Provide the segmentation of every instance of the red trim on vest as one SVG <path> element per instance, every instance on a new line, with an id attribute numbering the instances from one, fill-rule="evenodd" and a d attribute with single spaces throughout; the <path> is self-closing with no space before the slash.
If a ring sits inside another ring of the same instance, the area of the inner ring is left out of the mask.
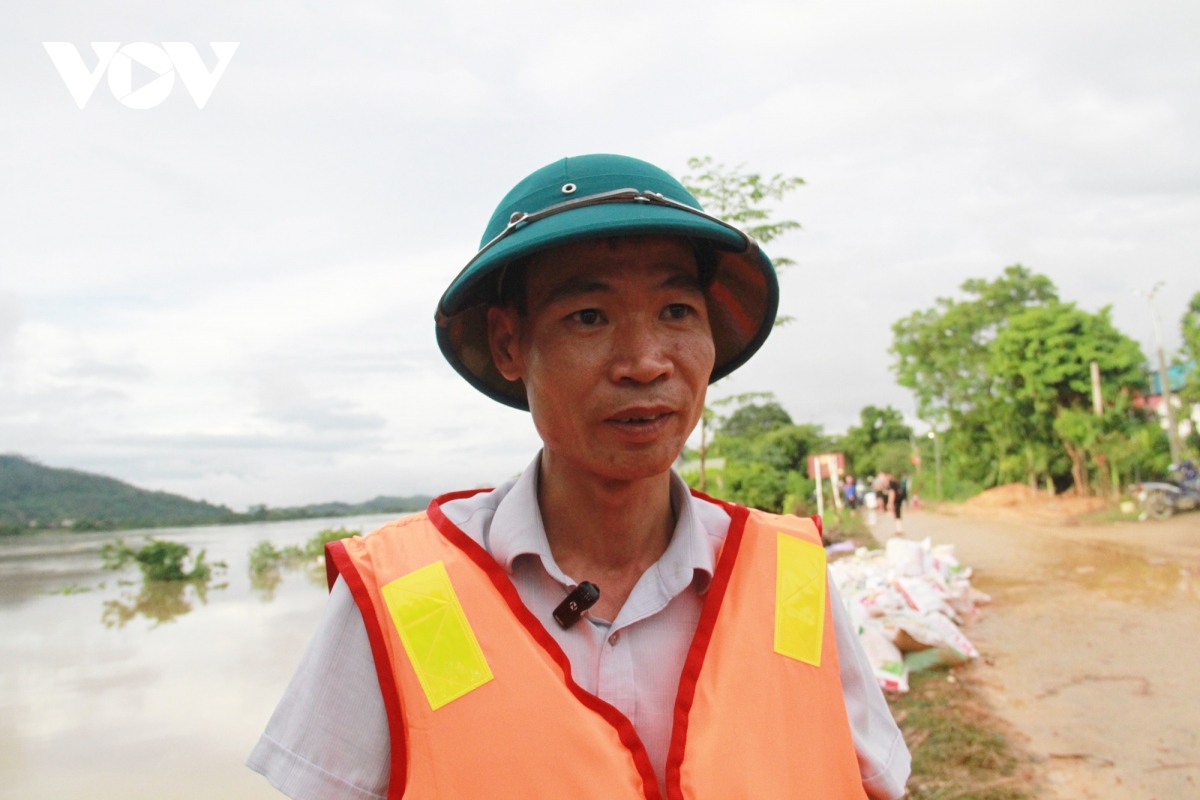
<path id="1" fill-rule="evenodd" d="M 431 501 L 427 512 L 429 519 L 448 541 L 460 549 L 485 572 L 517 618 L 536 641 L 561 668 L 568 689 L 586 707 L 595 712 L 616 729 L 621 741 L 630 752 L 643 781 L 644 793 L 648 800 L 661 800 L 657 779 L 645 747 L 629 719 L 615 707 L 583 689 L 573 680 L 569 659 L 556 641 L 522 601 L 515 587 L 504 570 L 484 548 L 459 529 L 440 509 L 440 504 L 475 494 L 478 490 L 443 495 Z"/>
<path id="2" fill-rule="evenodd" d="M 338 576 L 339 572 L 334 560 L 329 551 L 329 543 L 327 543 L 325 549 L 325 566 L 327 581 L 327 591 L 331 592 Z M 344 551 L 344 544 L 342 548 Z"/>
<path id="3" fill-rule="evenodd" d="M 385 640 L 371 597 L 345 548 L 344 542 L 339 540 L 326 544 L 326 564 L 327 574 L 339 574 L 343 577 L 358 607 L 367 631 L 386 712 L 391 740 L 391 756 L 388 795 L 389 800 L 401 800 L 406 788 L 407 765 L 406 728 L 399 694 L 388 658 Z"/>
<path id="4" fill-rule="evenodd" d="M 747 508 L 718 500 L 693 489 L 693 496 L 722 507 L 730 516 L 731 520 L 698 621 L 697 628 L 682 669 L 674 711 L 672 734 L 666 762 L 665 779 L 668 800 L 684 800 L 681 785 L 681 768 L 685 753 L 689 718 L 699 677 L 721 605 L 730 579 L 749 515 Z"/>
<path id="5" fill-rule="evenodd" d="M 823 521 L 821 515 L 812 515 L 810 518 L 815 525 L 817 529 L 819 535 L 823 542 Z"/>

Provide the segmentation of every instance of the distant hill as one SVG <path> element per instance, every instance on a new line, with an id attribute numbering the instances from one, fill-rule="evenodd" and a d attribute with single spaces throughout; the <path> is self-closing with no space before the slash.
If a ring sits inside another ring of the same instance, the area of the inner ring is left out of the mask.
<path id="1" fill-rule="evenodd" d="M 12 533 L 33 529 L 69 526 L 79 530 L 114 529 L 232 523 L 384 513 L 400 513 L 423 510 L 431 499 L 427 496 L 399 497 L 379 497 L 357 505 L 337 502 L 276 509 L 258 506 L 245 513 L 238 513 L 222 505 L 216 505 L 165 492 L 145 490 L 113 478 L 75 470 L 46 467 L 22 456 L 0 454 L 0 533 Z"/>
<path id="2" fill-rule="evenodd" d="M 432 498 L 426 495 L 417 495 L 408 497 L 382 496 L 357 504 L 350 504 L 342 502 L 333 502 L 278 509 L 268 509 L 266 513 L 287 513 L 299 517 L 331 517 L 421 511 L 425 510 Z"/>
<path id="3" fill-rule="evenodd" d="M 0 455 L 0 521 L 34 527 L 58 526 L 66 519 L 81 527 L 136 526 L 149 523 L 169 525 L 216 523 L 234 520 L 236 514 L 229 508 L 191 500 L 178 495 L 141 489 L 112 478 L 74 470 L 47 467 L 20 456 Z"/>

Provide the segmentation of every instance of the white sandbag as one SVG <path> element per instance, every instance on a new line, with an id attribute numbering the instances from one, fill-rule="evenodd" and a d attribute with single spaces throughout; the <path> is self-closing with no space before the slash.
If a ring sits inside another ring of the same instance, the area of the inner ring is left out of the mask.
<path id="1" fill-rule="evenodd" d="M 888 566 L 897 577 L 913 577 L 923 575 L 926 571 L 926 548 L 921 543 L 897 537 L 888 540 L 886 547 L 886 555 Z"/>
<path id="2" fill-rule="evenodd" d="M 960 615 L 967 616 L 974 614 L 977 610 L 972 595 L 973 591 L 969 581 L 961 579 L 951 580 L 948 587 L 946 601 L 949 606 Z"/>
<path id="3" fill-rule="evenodd" d="M 935 572 L 941 576 L 942 580 L 948 583 L 957 577 L 962 568 L 954 554 L 954 545 L 939 545 L 931 548 L 928 555 L 928 565 Z"/>
<path id="4" fill-rule="evenodd" d="M 867 657 L 877 681 L 884 691 L 897 692 L 908 692 L 908 672 L 903 655 L 876 626 L 868 626 L 859 631 L 859 640 Z"/>
<path id="5" fill-rule="evenodd" d="M 854 596 L 859 605 L 864 608 L 870 617 L 882 617 L 905 611 L 909 606 L 903 595 L 890 586 L 886 586 L 877 589 L 860 592 Z"/>
<path id="6" fill-rule="evenodd" d="M 913 578 L 898 577 L 895 581 L 895 585 L 911 608 L 919 612 L 935 612 L 944 614 L 948 617 L 953 617 L 956 612 L 947 604 L 947 594 L 934 579 L 928 576 Z"/>
<path id="7" fill-rule="evenodd" d="M 894 625 L 902 629 L 915 640 L 935 648 L 946 648 L 952 650 L 966 658 L 975 658 L 980 655 L 971 642 L 958 628 L 955 624 L 943 615 L 935 613 L 912 614 L 887 620 L 885 624 Z"/>

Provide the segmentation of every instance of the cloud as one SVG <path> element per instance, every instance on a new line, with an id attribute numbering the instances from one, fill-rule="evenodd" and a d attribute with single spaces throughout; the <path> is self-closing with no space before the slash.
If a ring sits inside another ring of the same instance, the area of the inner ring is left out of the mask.
<path id="1" fill-rule="evenodd" d="M 1150 3 L 859 3 L 636 4 L 621 0 L 601 6 L 499 3 L 185 6 L 129 5 L 117 16 L 104 4 L 16 7 L 0 35 L 0 100 L 5 106 L 0 226 L 0 441 L 52 464 L 90 468 L 219 502 L 282 504 L 454 488 L 505 479 L 524 466 L 539 442 L 527 415 L 492 404 L 446 366 L 434 342 L 432 316 L 439 294 L 470 257 L 495 203 L 527 172 L 569 153 L 627 151 L 679 173 L 693 154 L 807 178 L 778 210 L 805 227 L 766 248 L 799 263 L 782 277 L 782 310 L 798 318 L 713 394 L 773 389 L 795 418 L 842 429 L 868 403 L 913 407 L 888 370 L 892 322 L 973 277 L 989 276 L 1018 261 L 1055 279 L 1063 296 L 1091 309 L 1113 303 L 1115 322 L 1148 345 L 1153 338 L 1148 311 L 1132 290 L 1168 280 L 1161 307 L 1169 345 L 1177 345 L 1179 315 L 1197 285 L 1194 255 L 1200 251 L 1200 75 L 1193 67 L 1200 6 L 1180 0 Z M 188 41 L 236 40 L 243 42 L 203 112 L 179 89 L 158 109 L 134 113 L 100 88 L 84 112 L 75 107 L 40 45 L 41 40 L 152 40 Z"/>
<path id="2" fill-rule="evenodd" d="M 24 316 L 22 303 L 17 295 L 7 294 L 0 294 L 0 391 L 4 385 L 5 375 L 4 366 L 11 357 Z"/>

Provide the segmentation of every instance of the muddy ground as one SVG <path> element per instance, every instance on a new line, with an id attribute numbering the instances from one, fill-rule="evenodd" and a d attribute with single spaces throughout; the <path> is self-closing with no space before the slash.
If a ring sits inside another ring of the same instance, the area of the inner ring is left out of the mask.
<path id="1" fill-rule="evenodd" d="M 1200 514 L 1183 515 L 1166 521 L 1099 525 L 1054 526 L 1010 518 L 994 519 L 917 511 L 904 515 L 907 536 L 955 544 L 961 561 L 976 568 L 975 584 L 996 600 L 967 631 L 985 656 L 975 671 L 990 702 L 1039 762 L 1045 796 L 1063 798 L 1200 798 Z M 885 539 L 893 522 L 881 518 L 873 532 Z"/>

